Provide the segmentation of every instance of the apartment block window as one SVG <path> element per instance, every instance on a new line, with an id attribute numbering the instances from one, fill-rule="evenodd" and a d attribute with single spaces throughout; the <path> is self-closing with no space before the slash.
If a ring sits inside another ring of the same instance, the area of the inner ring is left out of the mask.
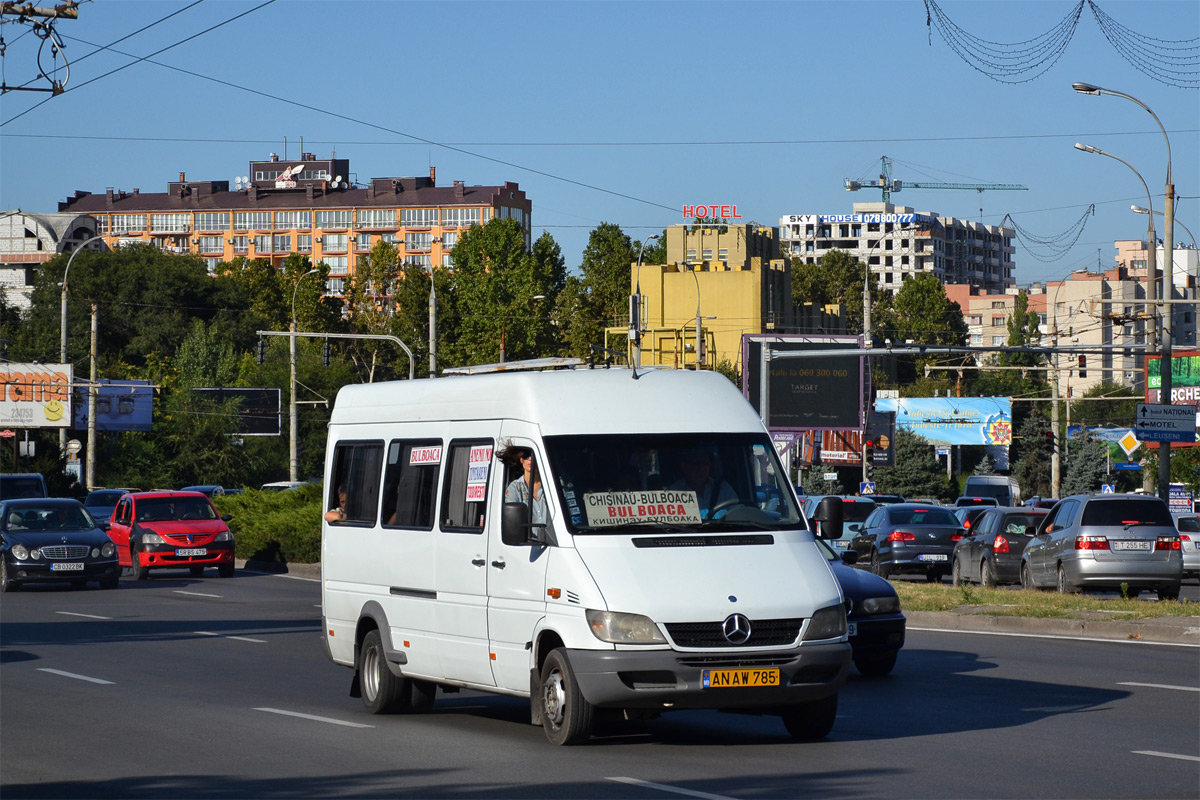
<path id="1" fill-rule="evenodd" d="M 1004 301 L 991 301 L 991 309 L 1002 309 L 1006 307 Z"/>
<path id="2" fill-rule="evenodd" d="M 109 215 L 97 215 L 95 217 L 97 224 L 97 233 L 100 235 L 108 235 L 110 231 L 111 221 Z"/>
<path id="3" fill-rule="evenodd" d="M 194 222 L 196 231 L 226 231 L 230 229 L 230 214 L 227 212 L 220 213 L 208 212 L 203 212 L 194 214 Z"/>
<path id="4" fill-rule="evenodd" d="M 308 211 L 283 211 L 274 213 L 274 230 L 307 230 L 311 229 L 311 225 L 312 213 Z"/>
<path id="5" fill-rule="evenodd" d="M 350 229 L 352 220 L 352 213 L 349 209 L 344 211 L 320 211 L 316 212 L 316 228 L 324 230 L 337 229 Z"/>
<path id="6" fill-rule="evenodd" d="M 272 251 L 275 253 L 288 253 L 292 252 L 291 242 L 293 238 L 288 234 L 275 234 L 272 238 Z"/>
<path id="7" fill-rule="evenodd" d="M 968 325 L 982 325 L 982 315 L 977 314 L 968 316 L 966 320 Z"/>
<path id="8" fill-rule="evenodd" d="M 345 252 L 347 249 L 347 235 L 343 234 L 328 234 L 323 237 L 323 250 L 326 252 Z"/>
<path id="9" fill-rule="evenodd" d="M 297 236 L 297 252 L 302 253 L 312 253 L 312 242 L 313 238 L 311 234 L 301 234 Z"/>
<path id="10" fill-rule="evenodd" d="M 991 342 L 993 346 L 1004 346 L 1007 342 L 1007 338 L 1003 336 L 993 336 Z"/>
<path id="11" fill-rule="evenodd" d="M 422 255 L 408 255 L 404 260 L 406 265 L 420 267 L 424 269 L 429 269 L 431 266 L 431 256 L 427 254 Z"/>
<path id="12" fill-rule="evenodd" d="M 164 214 L 151 214 L 151 232 L 191 232 L 191 215 L 187 213 L 168 213 Z"/>
<path id="13" fill-rule="evenodd" d="M 146 230 L 146 215 L 142 214 L 113 215 L 112 234 L 119 235 L 129 233 L 139 233 Z"/>
<path id="14" fill-rule="evenodd" d="M 221 258 L 208 258 L 204 260 L 208 274 L 212 275 L 216 273 L 218 266 L 221 262 Z"/>
<path id="15" fill-rule="evenodd" d="M 687 249 L 685 260 L 689 263 L 693 263 L 697 261 L 696 255 L 697 251 L 694 249 Z"/>
<path id="16" fill-rule="evenodd" d="M 266 230 L 270 228 L 270 212 L 236 212 L 234 215 L 234 229 L 239 231 L 262 230 Z"/>
<path id="17" fill-rule="evenodd" d="M 232 237 L 233 245 L 233 253 L 236 255 L 244 255 L 248 254 L 249 250 L 250 237 L 242 235 Z"/>
<path id="18" fill-rule="evenodd" d="M 1006 325 L 1005 317 L 1001 316 L 992 316 L 991 319 L 991 325 L 994 327 L 1000 327 Z"/>
<path id="19" fill-rule="evenodd" d="M 391 232 L 388 232 L 380 234 L 380 240 L 394 246 L 399 243 L 399 238 L 397 233 Z"/>
<path id="20" fill-rule="evenodd" d="M 357 214 L 357 229 L 396 229 L 396 209 L 358 209 Z"/>
<path id="21" fill-rule="evenodd" d="M 452 255 L 448 252 L 443 252 L 441 258 L 441 265 L 448 268 L 453 266 Z"/>
<path id="22" fill-rule="evenodd" d="M 702 251 L 703 255 L 702 260 L 705 261 L 712 261 L 712 249 L 705 249 Z"/>
<path id="23" fill-rule="evenodd" d="M 331 273 L 344 275 L 348 269 L 348 260 L 346 256 L 329 256 L 322 258 L 322 262 L 326 264 L 329 268 Z"/>
<path id="24" fill-rule="evenodd" d="M 326 287 L 325 294 L 330 295 L 340 295 L 344 294 L 345 284 L 345 280 L 341 278 L 331 278 L 326 280 Z"/>
<path id="25" fill-rule="evenodd" d="M 268 234 L 258 235 L 253 237 L 254 241 L 255 250 L 257 254 L 268 254 L 272 252 L 272 236 Z"/>
<path id="26" fill-rule="evenodd" d="M 446 208 L 442 210 L 442 225 L 445 227 L 467 227 L 477 224 L 481 224 L 482 213 L 480 208 Z"/>
<path id="27" fill-rule="evenodd" d="M 431 227 L 438 225 L 438 209 L 434 208 L 406 208 L 400 210 L 401 227 Z"/>
<path id="28" fill-rule="evenodd" d="M 405 233 L 405 249 L 410 252 L 415 251 L 428 251 L 431 247 L 433 238 L 431 233 Z"/>
<path id="29" fill-rule="evenodd" d="M 447 250 L 452 249 L 456 246 L 459 235 L 457 232 L 446 232 L 440 237 L 443 250 Z"/>
<path id="30" fill-rule="evenodd" d="M 369 252 L 371 248 L 371 235 L 367 233 L 359 233 L 355 235 L 355 248 L 356 252 Z"/>
<path id="31" fill-rule="evenodd" d="M 970 344 L 974 346 L 982 346 L 982 334 L 971 334 L 970 339 Z"/>
<path id="32" fill-rule="evenodd" d="M 728 262 L 729 258 L 728 255 L 728 251 L 725 247 L 718 250 L 718 260 L 722 262 Z"/>
<path id="33" fill-rule="evenodd" d="M 200 236 L 198 244 L 198 252 L 203 255 L 206 254 L 223 254 L 223 242 L 221 236 Z"/>

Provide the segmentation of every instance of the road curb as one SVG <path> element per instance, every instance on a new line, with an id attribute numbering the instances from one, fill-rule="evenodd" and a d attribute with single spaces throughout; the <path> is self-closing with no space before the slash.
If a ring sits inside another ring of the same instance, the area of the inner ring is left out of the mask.
<path id="1" fill-rule="evenodd" d="M 1179 644 L 1200 646 L 1200 617 L 1159 617 L 1135 620 L 1125 620 L 1042 618 L 1000 616 L 968 612 L 935 612 L 905 611 L 909 627 L 971 632 L 1083 637 L 1087 638 Z"/>

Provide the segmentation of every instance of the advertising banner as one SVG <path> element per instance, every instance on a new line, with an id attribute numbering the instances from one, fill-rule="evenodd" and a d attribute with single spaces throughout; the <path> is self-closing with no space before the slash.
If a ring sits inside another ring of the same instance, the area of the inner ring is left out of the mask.
<path id="1" fill-rule="evenodd" d="M 896 426 L 907 429 L 934 444 L 1006 446 L 1012 444 L 1011 398 L 978 398 L 948 397 L 944 398 L 919 398 L 877 399 L 875 405 L 876 411 L 894 411 L 896 415 Z"/>
<path id="2" fill-rule="evenodd" d="M 98 380 L 96 403 L 96 430 L 101 431 L 138 431 L 147 432 L 152 429 L 153 387 L 150 381 L 123 380 L 115 382 L 106 380 Z M 88 391 L 86 386 L 76 386 L 74 392 L 73 429 L 80 430 L 88 428 Z"/>
<path id="3" fill-rule="evenodd" d="M 864 385 L 864 358 L 859 355 L 837 355 L 837 350 L 860 348 L 858 336 L 781 335 L 749 334 L 743 337 L 743 393 L 762 417 L 766 406 L 765 424 L 770 430 L 793 431 L 817 429 L 862 430 Z M 799 358 L 781 358 L 778 354 L 798 351 L 819 351 L 821 355 Z M 765 403 L 762 396 L 764 355 L 772 357 L 765 359 L 767 372 Z"/>
<path id="4" fill-rule="evenodd" d="M 69 364 L 38 364 L 8 363 L 0 367 L 0 426 L 16 428 L 69 428 L 71 424 L 71 386 L 73 378 L 73 366 Z"/>
<path id="5" fill-rule="evenodd" d="M 1200 350 L 1173 352 L 1171 375 L 1172 382 L 1171 397 L 1169 401 L 1163 398 L 1162 387 L 1162 356 L 1147 356 L 1145 362 L 1146 387 L 1145 392 L 1145 403 L 1152 404 L 1187 405 L 1197 407 L 1197 428 L 1195 437 L 1183 442 L 1175 441 L 1173 447 L 1187 447 L 1200 445 Z M 1157 447 L 1157 442 L 1148 443 L 1148 447 Z"/>

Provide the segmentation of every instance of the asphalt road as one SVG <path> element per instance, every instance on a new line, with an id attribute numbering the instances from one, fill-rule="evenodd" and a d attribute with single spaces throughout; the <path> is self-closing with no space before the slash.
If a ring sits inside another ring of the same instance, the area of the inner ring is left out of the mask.
<path id="1" fill-rule="evenodd" d="M 828 742 L 804 745 L 790 740 L 777 718 L 680 711 L 649 722 L 609 725 L 587 747 L 553 748 L 529 721 L 526 701 L 465 692 L 439 696 L 433 713 L 421 716 L 369 716 L 348 693 L 352 672 L 327 662 L 319 643 L 319 584 L 304 578 L 246 573 L 222 581 L 211 572 L 204 580 L 165 571 L 142 583 L 124 579 L 117 592 L 34 586 L 0 598 L 0 797 L 237 797 L 618 798 L 725 797 L 984 798 L 1135 797 L 1196 798 L 1200 778 L 1200 648 L 1178 645 L 912 630 L 894 675 L 881 681 L 853 676 L 841 692 L 838 722 Z"/>

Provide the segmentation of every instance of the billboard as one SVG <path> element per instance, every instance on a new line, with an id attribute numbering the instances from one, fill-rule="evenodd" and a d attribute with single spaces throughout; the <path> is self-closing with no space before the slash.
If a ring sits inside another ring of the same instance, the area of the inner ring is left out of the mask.
<path id="1" fill-rule="evenodd" d="M 8 363 L 0 366 L 0 426 L 8 428 L 69 428 L 71 423 L 71 387 L 73 379 L 73 366 L 69 364 Z"/>
<path id="2" fill-rule="evenodd" d="M 138 431 L 149 432 L 152 428 L 153 394 L 154 390 L 151 381 L 128 380 L 114 381 L 98 380 L 96 403 L 96 431 Z M 86 386 L 76 386 L 74 392 L 73 429 L 82 430 L 88 428 L 88 391 Z"/>
<path id="3" fill-rule="evenodd" d="M 787 335 L 748 334 L 742 338 L 743 393 L 771 430 L 801 430 L 824 429 L 861 431 L 863 426 L 864 357 L 860 355 L 836 355 L 837 349 L 858 349 L 862 346 L 858 336 Z M 824 355 L 800 358 L 779 358 L 777 354 L 797 351 L 827 351 Z M 762 399 L 764 362 L 767 372 L 765 404 Z"/>
<path id="4" fill-rule="evenodd" d="M 935 444 L 1004 446 L 1012 444 L 1011 398 L 979 398 L 948 397 L 944 398 L 885 398 L 875 400 L 876 411 L 896 411 L 896 426 L 906 429 Z"/>
<path id="5" fill-rule="evenodd" d="M 277 388 L 235 388 L 196 388 L 192 390 L 203 403 L 219 406 L 231 401 L 237 401 L 238 434 L 248 436 L 279 436 L 281 432 L 281 390 Z"/>
<path id="6" fill-rule="evenodd" d="M 1172 383 L 1170 404 L 1197 406 L 1197 433 L 1194 442 L 1174 442 L 1171 447 L 1193 447 L 1200 443 L 1200 351 L 1178 351 L 1172 354 L 1171 379 Z M 1145 361 L 1145 402 L 1151 404 L 1167 404 L 1163 398 L 1161 388 L 1162 383 L 1161 356 L 1146 356 Z M 1157 448 L 1158 442 L 1150 442 L 1147 446 Z"/>

